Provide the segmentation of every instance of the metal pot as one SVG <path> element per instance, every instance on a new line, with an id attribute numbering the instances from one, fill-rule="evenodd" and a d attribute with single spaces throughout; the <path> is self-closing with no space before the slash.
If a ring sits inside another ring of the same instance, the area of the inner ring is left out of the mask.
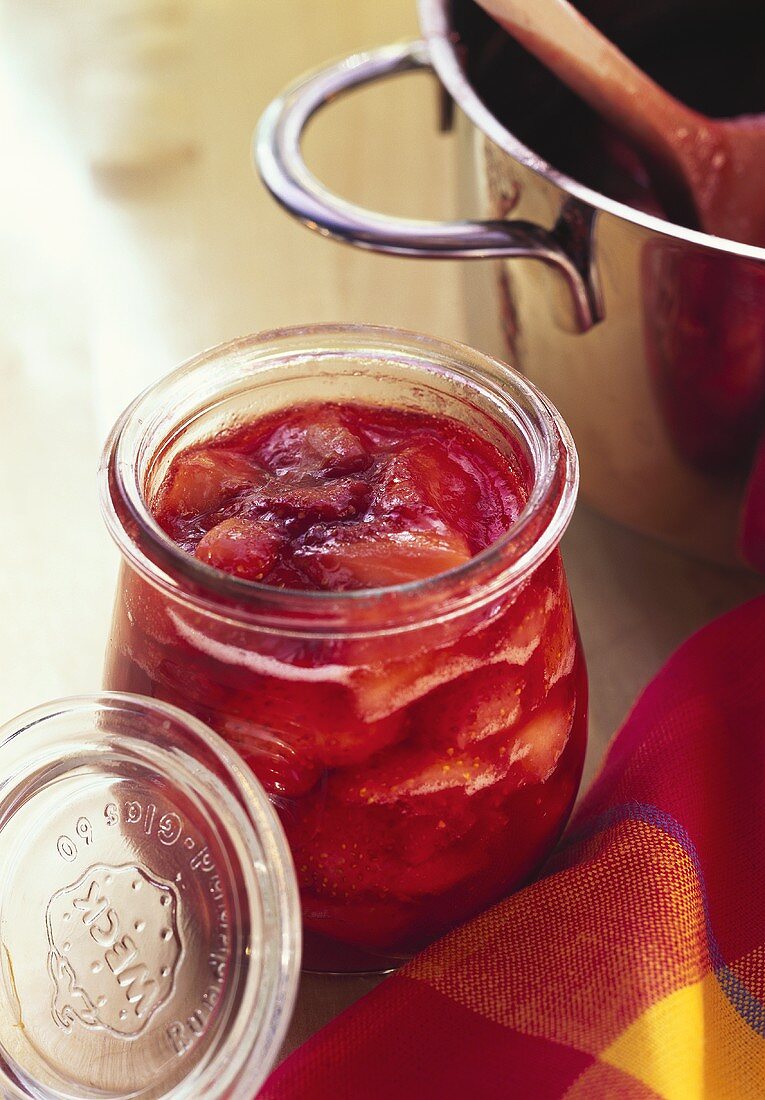
<path id="1" fill-rule="evenodd" d="M 350 58 L 298 81 L 267 109 L 256 134 L 255 159 L 265 183 L 280 202 L 310 228 L 363 248 L 418 257 L 482 260 L 465 268 L 469 334 L 474 345 L 512 360 L 555 402 L 573 431 L 581 455 L 583 496 L 597 509 L 627 525 L 714 561 L 735 562 L 748 469 L 765 420 L 765 248 L 743 245 L 680 226 L 598 191 L 599 132 L 593 116 L 468 0 L 418 0 L 424 40 L 386 47 Z M 337 95 L 385 77 L 420 69 L 434 69 L 456 111 L 462 201 L 485 219 L 442 223 L 396 219 L 364 210 L 330 194 L 308 171 L 300 153 L 301 134 L 313 114 Z M 715 105 L 703 101 L 710 74 L 704 66 L 704 84 L 683 86 L 673 36 L 691 23 L 707 28 L 720 65 L 720 29 L 758 19 L 757 0 L 737 0 L 737 20 L 720 0 L 650 0 L 639 6 L 589 0 L 578 5 L 618 42 L 637 53 L 650 42 L 663 44 L 673 67 L 654 64 L 655 75 L 693 105 L 714 114 Z M 640 194 L 639 175 L 623 173 L 624 197 L 645 207 L 651 198 Z M 739 78 L 717 84 L 763 98 L 748 109 L 765 108 L 765 90 L 751 87 Z M 738 113 L 746 107 L 722 103 L 717 114 Z"/>

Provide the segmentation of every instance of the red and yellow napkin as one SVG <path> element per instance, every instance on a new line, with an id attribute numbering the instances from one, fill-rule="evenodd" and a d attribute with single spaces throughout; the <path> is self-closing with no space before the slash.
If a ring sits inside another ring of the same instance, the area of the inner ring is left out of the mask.
<path id="1" fill-rule="evenodd" d="M 704 628 L 680 649 L 644 693 L 610 749 L 603 770 L 577 812 L 557 852 L 536 882 L 435 944 L 315 1036 L 271 1075 L 260 1100 L 507 1100 L 512 1097 L 635 1100 L 662 1097 L 672 1100 L 765 1098 L 765 601 L 762 597 Z"/>

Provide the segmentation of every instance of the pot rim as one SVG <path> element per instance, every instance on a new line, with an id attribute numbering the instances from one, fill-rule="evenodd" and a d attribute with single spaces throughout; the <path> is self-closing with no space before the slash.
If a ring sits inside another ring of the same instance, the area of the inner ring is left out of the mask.
<path id="1" fill-rule="evenodd" d="M 531 171 L 541 176 L 568 194 L 592 207 L 643 229 L 711 250 L 746 259 L 765 261 L 765 247 L 746 244 L 681 226 L 662 218 L 640 211 L 591 189 L 550 165 L 545 159 L 522 143 L 492 113 L 480 98 L 468 79 L 458 59 L 456 39 L 447 14 L 448 0 L 417 0 L 418 11 L 421 29 L 428 46 L 434 69 L 446 89 L 467 116 L 485 136 Z"/>

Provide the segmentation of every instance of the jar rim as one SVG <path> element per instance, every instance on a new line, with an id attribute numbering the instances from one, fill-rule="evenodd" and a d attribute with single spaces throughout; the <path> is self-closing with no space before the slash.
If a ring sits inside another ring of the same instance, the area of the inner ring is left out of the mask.
<path id="1" fill-rule="evenodd" d="M 222 620 L 252 620 L 262 627 L 297 634 L 334 632 L 351 614 L 373 624 L 374 633 L 393 633 L 436 617 L 441 620 L 463 613 L 520 584 L 556 548 L 573 514 L 579 482 L 578 456 L 569 428 L 549 399 L 518 371 L 502 361 L 458 342 L 393 327 L 362 324 L 317 323 L 265 330 L 212 347 L 191 358 L 144 390 L 120 415 L 104 445 L 99 470 L 100 507 L 108 529 L 125 560 L 155 587 Z M 384 587 L 337 592 L 277 588 L 228 574 L 201 562 L 175 544 L 153 517 L 136 474 L 137 453 L 153 402 L 169 403 L 174 387 L 214 363 L 245 365 L 256 380 L 258 371 L 298 354 L 318 361 L 324 356 L 353 358 L 373 352 L 384 362 L 386 354 L 406 355 L 408 364 L 434 374 L 450 374 L 485 396 L 499 413 L 511 416 L 533 458 L 533 484 L 525 505 L 505 534 L 459 567 L 427 578 Z"/>

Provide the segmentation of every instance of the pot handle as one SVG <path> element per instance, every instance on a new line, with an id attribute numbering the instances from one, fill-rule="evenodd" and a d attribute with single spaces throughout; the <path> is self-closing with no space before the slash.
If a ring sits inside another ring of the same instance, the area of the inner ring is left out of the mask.
<path id="1" fill-rule="evenodd" d="M 380 48 L 353 56 L 301 78 L 268 106 L 260 121 L 252 144 L 255 163 L 264 182 L 275 198 L 293 215 L 314 231 L 365 249 L 410 257 L 455 259 L 534 258 L 558 269 L 569 284 L 579 330 L 585 333 L 602 318 L 597 295 L 573 258 L 553 232 L 529 222 L 504 220 L 439 222 L 389 217 L 354 205 L 332 194 L 309 171 L 301 153 L 301 138 L 312 116 L 339 95 L 378 80 L 406 72 L 433 69 L 427 44 L 419 40 Z"/>

